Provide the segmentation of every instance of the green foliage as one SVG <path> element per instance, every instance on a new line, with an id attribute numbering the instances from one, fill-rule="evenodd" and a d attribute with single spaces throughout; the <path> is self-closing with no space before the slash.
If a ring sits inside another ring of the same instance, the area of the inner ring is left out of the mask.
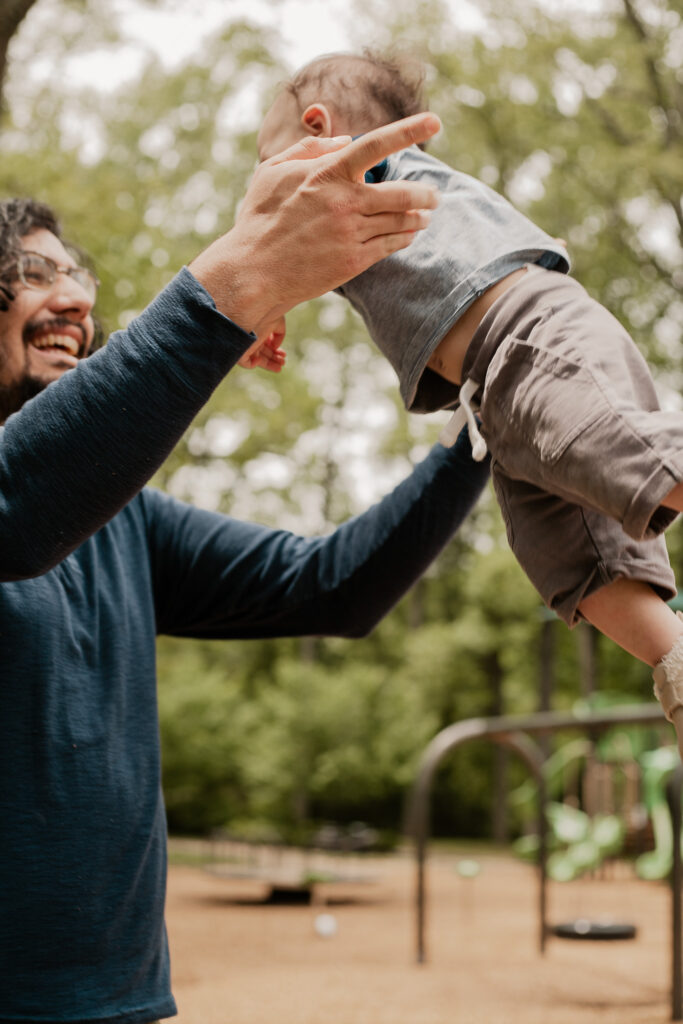
<path id="1" fill-rule="evenodd" d="M 160 689 L 159 700 L 164 770 L 164 786 L 169 819 L 177 830 L 189 833 L 204 833 L 244 814 L 248 797 L 241 764 L 245 741 L 252 715 L 252 708 L 234 677 L 227 675 L 218 665 L 210 669 L 201 655 L 201 649 L 186 644 L 180 658 L 160 659 Z"/>
<path id="2" fill-rule="evenodd" d="M 280 661 L 274 686 L 265 691 L 260 702 L 260 716 L 245 764 L 247 778 L 251 781 L 256 808 L 262 815 L 278 821 L 303 821 L 312 814 L 324 817 L 331 810 L 345 819 L 354 817 L 357 806 L 379 805 L 397 790 L 402 791 L 413 777 L 417 756 L 434 731 L 435 716 L 423 707 L 422 695 L 417 688 L 378 665 L 351 662 L 334 672 L 319 664 L 304 664 L 299 660 Z"/>
<path id="3" fill-rule="evenodd" d="M 163 741 L 164 777 L 170 821 L 182 831 L 203 831 L 250 817 L 275 823 L 281 830 L 329 815 L 353 821 L 359 807 L 381 810 L 409 785 L 416 767 L 416 758 L 437 727 L 436 715 L 425 706 L 424 695 L 409 675 L 398 675 L 377 664 L 359 660 L 340 661 L 335 669 L 320 662 L 307 662 L 283 651 L 264 671 L 263 644 L 245 644 L 245 660 L 229 675 L 217 657 L 211 668 L 208 663 L 218 648 L 165 641 L 160 647 L 160 715 Z M 254 675 L 248 683 L 238 672 L 250 658 Z"/>
<path id="4" fill-rule="evenodd" d="M 422 747 L 437 730 L 453 720 L 492 713 L 533 711 L 538 705 L 542 611 L 539 600 L 507 550 L 501 518 L 489 493 L 451 546 L 372 636 L 353 643 L 340 640 L 192 643 L 162 638 L 159 644 L 160 708 L 166 797 L 171 828 L 195 833 L 237 822 L 269 821 L 283 831 L 319 820 L 364 818 L 395 829 Z M 379 0 L 372 6 L 357 4 L 357 42 L 402 45 L 426 59 L 430 104 L 446 125 L 434 153 L 500 190 L 551 233 L 568 239 L 577 278 L 627 325 L 656 369 L 663 390 L 681 391 L 682 91 L 680 5 L 662 0 L 620 0 L 577 18 L 570 6 L 515 0 L 479 0 L 476 33 L 452 3 Z M 137 75 L 113 91 L 70 85 L 68 65 L 75 54 L 117 52 L 124 42 L 114 9 L 102 0 L 37 2 L 12 45 L 1 129 L 0 192 L 44 198 L 60 211 L 67 233 L 93 254 L 103 285 L 97 311 L 109 331 L 126 324 L 201 247 L 230 225 L 252 170 L 260 112 L 285 68 L 274 33 L 229 20 L 196 54 L 170 72 L 149 55 Z M 361 322 L 337 296 L 328 296 L 289 315 L 286 371 L 278 376 L 237 371 L 218 389 L 154 481 L 177 495 L 228 513 L 306 532 L 326 532 L 406 473 L 432 442 L 442 417 L 409 418 L 401 409 L 392 372 L 370 346 Z M 487 834 L 493 782 L 492 750 L 484 744 L 463 749 L 441 770 L 433 817 L 442 831 Z M 648 670 L 602 639 L 597 648 L 597 684 L 646 701 L 651 685 Z M 556 622 L 553 678 L 555 707 L 570 707 L 583 691 L 577 636 Z M 668 534 L 673 562 L 683 568 L 681 531 Z M 27 72 L 35 56 L 50 66 L 49 82 Z"/>

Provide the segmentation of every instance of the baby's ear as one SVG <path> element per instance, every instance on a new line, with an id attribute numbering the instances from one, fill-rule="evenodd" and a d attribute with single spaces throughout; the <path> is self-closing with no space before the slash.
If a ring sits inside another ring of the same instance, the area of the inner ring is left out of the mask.
<path id="1" fill-rule="evenodd" d="M 308 134 L 320 137 L 331 137 L 333 134 L 333 120 L 329 109 L 325 104 L 319 103 L 312 103 L 304 111 L 301 117 L 301 123 L 305 130 Z"/>

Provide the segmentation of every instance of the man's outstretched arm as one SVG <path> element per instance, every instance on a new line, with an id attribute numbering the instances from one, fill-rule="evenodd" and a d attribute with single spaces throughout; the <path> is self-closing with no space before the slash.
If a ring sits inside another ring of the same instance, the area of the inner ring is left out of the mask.
<path id="1" fill-rule="evenodd" d="M 250 186 L 234 228 L 197 258 L 127 330 L 115 334 L 105 349 L 81 363 L 11 416 L 0 434 L 0 579 L 8 580 L 39 575 L 54 566 L 118 512 L 154 474 L 222 379 L 251 345 L 263 322 L 272 319 L 273 308 L 285 310 L 333 287 L 359 269 L 409 241 L 423 217 L 410 211 L 434 203 L 421 184 L 388 192 L 378 202 L 376 189 L 353 178 L 367 162 L 433 133 L 439 122 L 430 115 L 420 115 L 365 136 L 363 148 L 354 143 L 336 151 L 315 140 L 260 168 Z"/>
<path id="2" fill-rule="evenodd" d="M 465 432 L 450 450 L 437 445 L 406 479 L 377 504 L 324 537 L 312 539 L 243 522 L 187 506 L 150 489 L 143 494 L 153 555 L 158 631 L 179 635 L 215 638 L 255 638 L 294 635 L 330 635 L 355 637 L 367 634 L 412 585 L 453 536 L 478 499 L 488 477 L 488 462 L 474 463 L 468 438 Z"/>

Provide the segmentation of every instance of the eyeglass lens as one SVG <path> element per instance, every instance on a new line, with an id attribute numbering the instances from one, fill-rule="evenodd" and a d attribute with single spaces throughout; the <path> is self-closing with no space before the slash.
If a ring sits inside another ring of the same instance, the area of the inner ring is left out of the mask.
<path id="1" fill-rule="evenodd" d="M 37 253 L 23 252 L 19 259 L 19 277 L 28 288 L 46 290 L 51 287 L 55 280 L 58 272 L 66 273 L 74 279 L 88 294 L 93 300 L 96 295 L 99 282 L 95 276 L 88 268 L 80 266 L 72 267 L 61 267 L 49 258 Z"/>

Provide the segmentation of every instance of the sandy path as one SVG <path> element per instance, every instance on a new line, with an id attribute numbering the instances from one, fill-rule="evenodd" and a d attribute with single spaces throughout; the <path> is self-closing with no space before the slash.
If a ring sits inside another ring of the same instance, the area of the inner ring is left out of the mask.
<path id="1" fill-rule="evenodd" d="M 664 884 L 633 881 L 624 867 L 618 879 L 550 886 L 551 920 L 611 915 L 638 925 L 638 937 L 634 941 L 607 943 L 550 940 L 545 958 L 537 953 L 536 886 L 532 869 L 511 859 L 486 856 L 477 879 L 464 880 L 455 869 L 456 858 L 441 856 L 429 861 L 429 965 L 417 966 L 414 961 L 413 868 L 408 858 L 395 857 L 371 865 L 380 880 L 374 885 L 320 887 L 320 896 L 331 901 L 327 906 L 271 906 L 260 903 L 263 890 L 258 883 L 217 878 L 198 868 L 171 867 L 167 913 L 179 1024 L 468 1024 L 475 1022 L 513 1024 L 580 1024 L 599 1021 L 609 1024 L 656 1024 L 670 1020 L 669 896 Z M 334 913 L 339 929 L 333 938 L 320 938 L 313 925 L 320 912 Z"/>

